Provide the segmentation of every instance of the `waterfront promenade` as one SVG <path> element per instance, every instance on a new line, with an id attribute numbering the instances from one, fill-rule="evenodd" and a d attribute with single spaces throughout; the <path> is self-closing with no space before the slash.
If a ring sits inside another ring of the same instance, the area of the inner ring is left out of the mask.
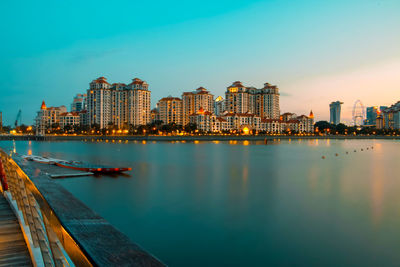
<path id="1" fill-rule="evenodd" d="M 0 220 L 0 264 L 10 261 L 14 257 L 22 263 L 29 265 L 31 260 L 35 266 L 165 266 L 159 260 L 134 243 L 126 236 L 76 198 L 59 184 L 50 178 L 51 172 L 47 165 L 41 166 L 25 160 L 17 155 L 11 157 L 0 149 L 1 163 L 6 174 L 2 176 L 2 183 L 0 201 L 1 215 L 7 215 L 7 221 Z M 16 245 L 15 250 L 10 252 L 12 244 Z M 3 242 L 8 240 L 13 243 L 10 245 Z"/>
<path id="2" fill-rule="evenodd" d="M 283 140 L 310 139 L 337 139 L 342 140 L 346 139 L 353 140 L 376 139 L 383 140 L 381 139 L 393 140 L 400 139 L 400 135 L 165 135 L 97 135 L 48 135 L 44 136 L 26 135 L 0 135 L 0 140 L 13 140 L 17 141 L 21 140 L 40 141 L 103 141 L 107 140 L 136 141 L 189 141 L 187 142 L 194 141 L 242 141 L 246 140 L 251 141 L 271 141 L 279 139 Z"/>

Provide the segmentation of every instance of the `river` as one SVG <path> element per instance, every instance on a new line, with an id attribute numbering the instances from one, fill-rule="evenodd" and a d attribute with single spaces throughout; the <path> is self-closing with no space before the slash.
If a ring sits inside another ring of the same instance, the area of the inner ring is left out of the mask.
<path id="1" fill-rule="evenodd" d="M 329 140 L 293 140 L 272 142 L 268 145 L 248 141 L 187 143 L 167 142 L 38 142 L 18 141 L 15 146 L 18 153 L 39 155 L 108 165 L 127 166 L 134 169 L 126 175 L 60 179 L 56 180 L 79 199 L 148 251 L 170 266 L 387 266 L 399 266 L 400 256 L 400 141 L 388 140 Z M 2 140 L 0 147 L 12 148 L 12 142 Z"/>

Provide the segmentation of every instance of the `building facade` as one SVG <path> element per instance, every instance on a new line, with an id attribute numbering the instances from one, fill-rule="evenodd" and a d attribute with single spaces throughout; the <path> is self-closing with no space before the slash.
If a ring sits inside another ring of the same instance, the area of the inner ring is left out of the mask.
<path id="1" fill-rule="evenodd" d="M 151 123 L 155 123 L 159 121 L 160 121 L 159 112 L 158 113 L 158 108 L 155 108 L 150 111 Z"/>
<path id="2" fill-rule="evenodd" d="M 160 99 L 157 105 L 158 109 L 158 118 L 164 125 L 167 124 L 174 123 L 178 125 L 183 125 L 183 109 L 182 100 L 179 98 L 169 96 L 171 97 L 167 97 Z"/>
<path id="3" fill-rule="evenodd" d="M 205 111 L 214 112 L 214 103 L 213 96 L 208 90 L 203 87 L 198 87 L 195 91 L 191 92 L 184 92 L 182 95 L 183 120 L 183 126 L 187 125 L 190 121 L 190 115 L 194 114 L 201 108 Z"/>
<path id="4" fill-rule="evenodd" d="M 269 83 L 265 83 L 263 88 L 259 89 L 252 87 L 246 87 L 239 81 L 235 81 L 231 86 L 227 87 L 225 104 L 225 110 L 229 112 L 242 114 L 247 113 L 253 114 L 261 118 L 279 119 L 280 113 L 279 96 L 280 96 L 278 87 Z"/>
<path id="5" fill-rule="evenodd" d="M 225 99 L 221 96 L 219 96 L 215 99 L 214 104 L 214 113 L 216 116 L 220 116 L 225 110 Z"/>
<path id="6" fill-rule="evenodd" d="M 67 125 L 71 126 L 80 125 L 80 112 L 67 112 L 65 113 L 61 113 L 59 116 L 59 122 L 61 129 L 65 130 L 65 128 Z"/>
<path id="7" fill-rule="evenodd" d="M 383 121 L 384 127 L 385 129 L 396 130 L 400 129 L 400 101 L 398 101 L 398 102 L 387 108 L 383 110 Z"/>
<path id="8" fill-rule="evenodd" d="M 101 128 L 106 128 L 110 125 L 114 125 L 120 128 L 128 127 L 130 125 L 136 126 L 150 124 L 150 99 L 151 93 L 148 89 L 148 83 L 137 78 L 133 79 L 131 83 L 127 85 L 123 83 L 118 83 L 110 84 L 105 77 L 101 77 L 90 82 L 90 88 L 87 92 L 87 110 L 88 122 L 90 126 L 96 124 Z"/>
<path id="9" fill-rule="evenodd" d="M 45 101 L 43 101 L 41 107 L 41 108 L 37 113 L 35 120 L 36 131 L 36 135 L 45 135 L 47 131 L 52 129 L 57 125 L 60 123 L 60 114 L 68 112 L 65 106 L 55 107 L 47 107 L 45 103 Z"/>
<path id="10" fill-rule="evenodd" d="M 379 113 L 379 110 L 377 106 L 372 106 L 374 107 L 367 107 L 366 110 L 366 120 L 364 121 L 364 125 L 375 125 L 376 123 L 376 119 Z"/>
<path id="11" fill-rule="evenodd" d="M 71 106 L 71 112 L 79 112 L 86 109 L 85 102 L 86 98 L 86 94 L 77 94 L 74 98 L 72 103 Z"/>
<path id="12" fill-rule="evenodd" d="M 337 101 L 335 102 L 331 102 L 330 105 L 330 123 L 336 125 L 340 123 L 341 110 L 341 106 L 343 103 L 344 102 Z"/>
<path id="13" fill-rule="evenodd" d="M 376 128 L 379 130 L 384 129 L 384 120 L 382 115 L 378 115 L 376 119 Z"/>
<path id="14" fill-rule="evenodd" d="M 230 113 L 244 113 L 249 112 L 250 108 L 249 107 L 249 95 L 247 89 L 240 81 L 235 81 L 231 86 L 227 87 L 227 90 L 225 94 L 225 110 Z"/>

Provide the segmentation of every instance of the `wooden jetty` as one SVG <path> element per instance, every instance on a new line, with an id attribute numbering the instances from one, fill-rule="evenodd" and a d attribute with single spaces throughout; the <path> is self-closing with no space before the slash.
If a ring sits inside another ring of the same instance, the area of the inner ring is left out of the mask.
<path id="1" fill-rule="evenodd" d="M 18 220 L 4 196 L 0 193 L 0 266 L 32 266 L 31 258 L 19 224 Z"/>
<path id="2" fill-rule="evenodd" d="M 92 176 L 95 173 L 77 170 L 61 168 L 55 165 L 39 163 L 34 161 L 26 161 L 20 157 L 14 157 L 24 166 L 35 170 L 36 174 L 37 175 L 41 175 L 48 176 L 54 179 L 74 177 Z"/>
<path id="3" fill-rule="evenodd" d="M 81 173 L 72 173 L 56 174 L 50 174 L 48 175 L 52 178 L 63 178 L 76 177 L 87 176 L 91 176 L 95 174 L 91 172 L 83 172 Z"/>

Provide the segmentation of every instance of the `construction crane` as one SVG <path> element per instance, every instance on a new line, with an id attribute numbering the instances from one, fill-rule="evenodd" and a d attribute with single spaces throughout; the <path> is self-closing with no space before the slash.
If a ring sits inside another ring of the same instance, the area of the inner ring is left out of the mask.
<path id="1" fill-rule="evenodd" d="M 19 121 L 19 125 L 21 125 L 21 112 L 22 114 L 21 108 L 18 112 L 15 122 L 15 127 L 16 129 L 18 125 L 18 121 Z"/>

